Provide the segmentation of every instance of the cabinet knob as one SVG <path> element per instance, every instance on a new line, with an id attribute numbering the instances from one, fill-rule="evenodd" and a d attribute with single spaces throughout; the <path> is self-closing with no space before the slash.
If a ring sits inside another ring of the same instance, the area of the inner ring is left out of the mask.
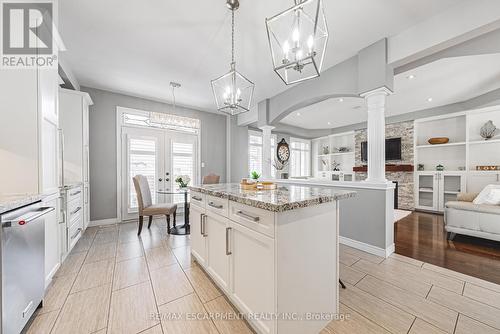
<path id="1" fill-rule="evenodd" d="M 161 182 L 164 180 L 161 178 L 159 178 L 158 181 Z"/>

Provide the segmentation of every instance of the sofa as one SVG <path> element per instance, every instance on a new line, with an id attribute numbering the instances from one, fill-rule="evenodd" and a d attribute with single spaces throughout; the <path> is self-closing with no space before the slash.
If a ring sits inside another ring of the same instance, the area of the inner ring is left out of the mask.
<path id="1" fill-rule="evenodd" d="M 451 240 L 457 234 L 468 235 L 493 240 L 500 241 L 500 205 L 473 204 L 473 201 L 479 193 L 460 193 L 457 197 L 457 201 L 450 201 L 445 204 L 445 210 L 444 221 L 448 239 Z"/>

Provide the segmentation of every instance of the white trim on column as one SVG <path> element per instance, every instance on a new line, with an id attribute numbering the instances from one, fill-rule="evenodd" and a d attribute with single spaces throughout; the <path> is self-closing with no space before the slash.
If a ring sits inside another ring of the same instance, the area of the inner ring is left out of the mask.
<path id="1" fill-rule="evenodd" d="M 272 126 L 267 125 L 259 127 L 262 131 L 262 177 L 267 178 L 271 178 L 271 164 L 267 162 L 270 161 L 272 153 L 271 150 L 271 135 L 272 137 L 271 131 L 276 127 Z"/>
<path id="2" fill-rule="evenodd" d="M 395 246 L 396 245 L 392 244 L 385 249 L 355 240 L 345 237 L 339 235 L 339 243 L 371 254 L 382 257 L 386 258 L 390 256 L 395 250 Z"/>

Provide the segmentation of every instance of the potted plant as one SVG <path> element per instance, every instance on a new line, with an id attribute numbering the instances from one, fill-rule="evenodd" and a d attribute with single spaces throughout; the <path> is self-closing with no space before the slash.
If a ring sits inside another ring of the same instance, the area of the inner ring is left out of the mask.
<path id="1" fill-rule="evenodd" d="M 179 186 L 181 188 L 186 188 L 188 185 L 190 181 L 190 177 L 187 175 L 179 175 L 175 180 L 175 181 Z"/>
<path id="2" fill-rule="evenodd" d="M 254 183 L 255 181 L 256 183 L 261 176 L 262 175 L 257 172 L 258 171 L 252 171 L 250 175 L 250 177 L 253 181 L 254 179 Z"/>

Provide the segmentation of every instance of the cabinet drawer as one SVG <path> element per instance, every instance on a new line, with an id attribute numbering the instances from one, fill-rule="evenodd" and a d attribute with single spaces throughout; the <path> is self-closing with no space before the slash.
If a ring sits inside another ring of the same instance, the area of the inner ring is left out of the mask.
<path id="1" fill-rule="evenodd" d="M 72 200 L 77 200 L 77 199 L 81 201 L 83 193 L 83 191 L 81 187 L 77 187 L 67 190 L 67 201 L 68 203 L 74 201 Z"/>
<path id="2" fill-rule="evenodd" d="M 72 224 L 70 228 L 69 226 L 68 232 L 69 230 L 68 240 L 69 246 L 69 250 L 71 250 L 81 236 L 83 231 L 83 222 L 82 215 L 79 216 Z"/>
<path id="3" fill-rule="evenodd" d="M 212 211 L 217 213 L 225 217 L 228 217 L 228 199 L 225 199 L 209 195 L 206 195 L 206 210 Z"/>
<path id="4" fill-rule="evenodd" d="M 67 209 L 66 214 L 68 226 L 72 224 L 71 223 L 76 217 L 80 216 L 83 212 L 83 204 L 81 198 L 79 200 L 75 200 L 68 203 L 67 205 Z"/>
<path id="5" fill-rule="evenodd" d="M 205 194 L 199 193 L 201 192 L 190 191 L 190 201 L 191 205 L 195 205 L 201 208 L 205 208 L 206 197 Z"/>
<path id="6" fill-rule="evenodd" d="M 259 232 L 274 238 L 274 217 L 275 217 L 274 213 L 269 211 L 241 204 L 236 202 L 230 201 L 229 204 L 229 218 L 234 221 L 239 223 L 244 226 L 255 231 Z"/>

